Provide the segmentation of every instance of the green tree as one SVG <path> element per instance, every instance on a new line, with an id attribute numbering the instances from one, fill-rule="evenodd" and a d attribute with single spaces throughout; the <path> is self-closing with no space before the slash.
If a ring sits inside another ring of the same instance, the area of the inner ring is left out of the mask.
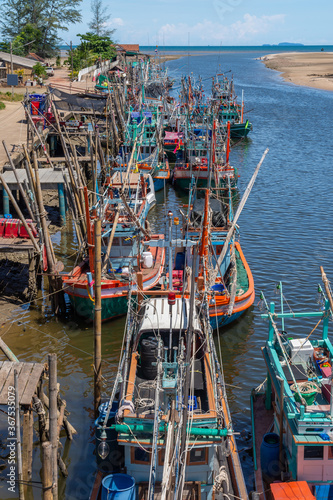
<path id="1" fill-rule="evenodd" d="M 33 66 L 32 70 L 33 74 L 34 74 L 38 77 L 47 77 L 47 74 L 44 66 L 39 62 L 38 62 Z"/>
<path id="2" fill-rule="evenodd" d="M 7 42 L 15 38 L 23 29 L 27 21 L 27 1 L 17 0 L 2 0 L 0 3 L 0 30 L 4 37 Z"/>
<path id="3" fill-rule="evenodd" d="M 22 35 L 23 39 L 29 38 L 30 41 L 36 38 L 36 43 L 33 47 L 34 51 L 43 57 L 53 56 L 61 39 L 58 38 L 58 30 L 67 31 L 70 24 L 74 24 L 81 21 L 81 14 L 79 8 L 82 0 L 72 0 L 69 2 L 66 0 L 0 0 L 0 12 L 1 16 L 0 25 L 0 30 L 3 36 L 4 41 L 12 41 L 18 36 Z M 34 38 L 28 37 L 33 34 Z"/>
<path id="4" fill-rule="evenodd" d="M 108 28 L 108 22 L 112 16 L 108 11 L 108 7 L 104 7 L 102 0 L 92 0 L 91 5 L 92 19 L 88 25 L 92 33 L 98 36 L 110 37 L 115 31 Z"/>

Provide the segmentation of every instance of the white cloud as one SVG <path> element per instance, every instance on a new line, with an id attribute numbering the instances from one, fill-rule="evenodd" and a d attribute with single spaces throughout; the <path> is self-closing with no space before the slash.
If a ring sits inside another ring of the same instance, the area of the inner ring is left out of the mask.
<path id="1" fill-rule="evenodd" d="M 111 25 L 121 27 L 119 26 L 124 26 L 125 23 L 124 22 L 122 18 L 116 18 L 112 19 L 110 23 Z"/>
<path id="2" fill-rule="evenodd" d="M 254 40 L 257 44 L 258 36 L 268 34 L 276 27 L 284 22 L 285 16 L 281 14 L 269 16 L 264 15 L 260 17 L 253 15 L 245 14 L 242 19 L 228 26 L 218 22 L 214 22 L 206 20 L 191 26 L 185 23 L 170 24 L 166 24 L 159 29 L 159 37 L 164 36 L 165 44 L 175 45 L 173 44 L 188 45 L 188 33 L 190 36 L 190 44 L 195 45 L 220 43 L 221 42 L 228 45 L 243 43 L 247 44 Z"/>

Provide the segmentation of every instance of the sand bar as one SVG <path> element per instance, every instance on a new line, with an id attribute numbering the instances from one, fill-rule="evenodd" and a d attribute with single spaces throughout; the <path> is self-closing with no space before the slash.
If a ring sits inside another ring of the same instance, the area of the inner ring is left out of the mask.
<path id="1" fill-rule="evenodd" d="M 333 52 L 310 52 L 306 53 L 294 52 L 289 53 L 283 53 L 267 55 L 260 58 L 268 68 L 281 72 L 284 79 L 295 84 L 305 86 L 326 90 L 333 91 Z"/>

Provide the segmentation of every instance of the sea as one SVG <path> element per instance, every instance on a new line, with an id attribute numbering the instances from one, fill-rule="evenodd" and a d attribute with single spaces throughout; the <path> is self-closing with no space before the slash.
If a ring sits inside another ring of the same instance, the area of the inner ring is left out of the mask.
<path id="1" fill-rule="evenodd" d="M 285 310 L 294 312 L 320 309 L 317 284 L 321 282 L 320 265 L 324 268 L 329 279 L 333 280 L 333 205 L 330 197 L 333 191 L 333 149 L 331 143 L 331 118 L 333 114 L 333 92 L 298 86 L 284 81 L 279 73 L 266 68 L 259 58 L 274 51 L 318 51 L 323 47 L 248 47 L 191 48 L 192 54 L 166 63 L 170 77 L 174 79 L 174 96 L 178 95 L 180 78 L 185 75 L 201 76 L 208 96 L 212 78 L 218 72 L 233 76 L 237 95 L 244 93 L 245 116 L 253 125 L 253 130 L 247 139 L 237 143 L 231 150 L 230 161 L 239 171 L 239 190 L 243 193 L 266 147 L 269 151 L 238 222 L 242 249 L 253 274 L 256 292 L 255 304 L 238 321 L 219 331 L 214 338 L 221 341 L 223 367 L 234 430 L 239 433 L 237 441 L 248 490 L 253 490 L 253 470 L 250 392 L 265 381 L 266 372 L 261 350 L 268 335 L 268 321 L 261 317 L 265 311 L 262 293 L 268 302 L 275 301 L 279 310 L 281 297 L 277 293 L 277 284 L 282 283 Z M 60 477 L 59 498 L 69 500 L 88 500 L 96 469 L 94 448 L 93 381 L 93 328 L 75 317 L 69 305 L 66 320 L 54 318 L 47 298 L 42 297 L 37 308 L 22 307 L 17 309 L 14 321 L 2 317 L 1 336 L 21 361 L 44 362 L 51 351 L 58 356 L 58 380 L 70 414 L 68 418 L 78 432 L 71 443 L 62 438 L 61 454 L 69 472 L 68 478 Z M 102 338 L 103 397 L 110 395 L 117 370 L 125 320 L 121 318 L 103 325 Z M 72 235 L 74 227 L 69 223 L 53 236 L 56 254 L 64 262 L 65 270 L 70 270 L 75 263 L 76 243 Z M 28 487 L 26 499 L 41 499 L 40 469 L 40 449 L 36 443 L 33 453 L 33 483 Z M 157 204 L 148 217 L 152 226 L 158 232 L 165 230 L 164 192 L 157 194 Z M 291 335 L 306 337 L 317 322 L 287 319 L 284 328 Z M 165 204 L 177 216 L 185 197 L 168 185 Z M 0 412 L 0 465 L 6 463 L 7 416 Z M 0 484 L 0 499 L 15 498 L 7 489 L 8 485 L 3 480 Z M 183 47 L 165 47 L 169 51 L 188 51 Z M 333 47 L 324 47 L 324 51 L 332 51 Z M 4 479 L 8 467 L 1 472 Z"/>

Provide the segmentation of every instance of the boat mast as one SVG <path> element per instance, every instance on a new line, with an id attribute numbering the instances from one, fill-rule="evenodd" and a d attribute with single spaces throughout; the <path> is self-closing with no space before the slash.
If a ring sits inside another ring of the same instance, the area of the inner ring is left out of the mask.
<path id="1" fill-rule="evenodd" d="M 192 272 L 191 281 L 189 316 L 189 320 L 186 339 L 185 383 L 184 386 L 183 401 L 179 403 L 183 405 L 183 424 L 181 432 L 181 438 L 179 458 L 180 466 L 180 470 L 179 475 L 181 488 L 178 484 L 178 490 L 177 499 L 182 500 L 183 485 L 185 481 L 186 459 L 185 452 L 186 448 L 188 405 L 188 398 L 190 382 L 190 363 L 192 354 L 191 349 L 193 333 L 193 320 L 194 312 L 195 290 L 195 272 L 197 253 L 197 247 L 194 247 L 193 252 Z"/>

